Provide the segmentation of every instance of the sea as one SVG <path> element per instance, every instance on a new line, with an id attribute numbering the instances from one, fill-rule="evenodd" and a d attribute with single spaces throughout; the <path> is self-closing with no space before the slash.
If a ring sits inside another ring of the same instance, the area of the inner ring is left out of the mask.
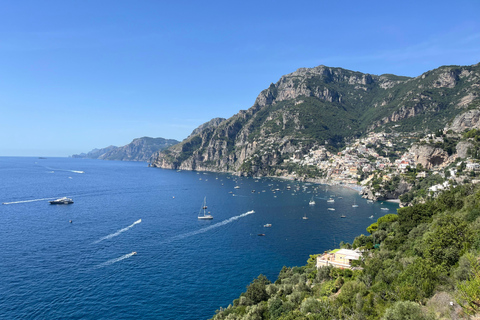
<path id="1" fill-rule="evenodd" d="M 356 191 L 346 188 L 270 178 L 241 177 L 219 173 L 168 170 L 148 167 L 147 163 L 67 158 L 0 157 L 0 319 L 208 319 L 214 316 L 216 310 L 232 303 L 256 277 L 262 274 L 274 282 L 283 266 L 304 266 L 310 255 L 338 247 L 341 241 L 350 243 L 380 216 L 396 212 L 398 205 L 391 203 L 367 203 Z M 197 219 L 205 198 L 212 220 Z M 48 202 L 61 197 L 71 197 L 75 203 L 67 205 L 53 205 Z M 308 205 L 313 198 L 315 205 Z"/>

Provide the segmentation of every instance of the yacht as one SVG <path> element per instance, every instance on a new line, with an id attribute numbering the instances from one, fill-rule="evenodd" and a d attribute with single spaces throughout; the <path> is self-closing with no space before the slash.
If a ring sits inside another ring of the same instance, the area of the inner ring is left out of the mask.
<path id="1" fill-rule="evenodd" d="M 48 202 L 51 204 L 70 204 L 74 203 L 72 199 L 71 198 L 64 197 L 54 200 Z"/>

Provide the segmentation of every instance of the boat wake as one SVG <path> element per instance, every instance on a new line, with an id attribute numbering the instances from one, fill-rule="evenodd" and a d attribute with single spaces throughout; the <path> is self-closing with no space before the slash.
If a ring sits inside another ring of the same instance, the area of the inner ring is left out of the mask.
<path id="1" fill-rule="evenodd" d="M 56 171 L 62 171 L 75 173 L 82 174 L 86 172 L 79 170 L 62 169 L 47 167 L 45 167 L 46 169 L 51 170 L 53 170 L 49 173 L 54 173 Z"/>
<path id="2" fill-rule="evenodd" d="M 131 252 L 133 253 L 126 254 L 118 258 L 112 259 L 100 264 L 96 266 L 95 267 L 95 268 L 99 268 L 108 266 L 115 263 L 131 257 L 137 253 L 135 252 Z"/>
<path id="3" fill-rule="evenodd" d="M 132 224 L 127 227 L 124 228 L 119 230 L 114 233 L 113 233 L 101 238 L 93 243 L 94 244 L 96 244 L 104 240 L 110 239 L 119 235 L 124 232 L 128 230 L 137 224 L 139 224 L 141 221 L 141 219 L 139 219 Z"/>
<path id="4" fill-rule="evenodd" d="M 51 200 L 56 199 L 58 198 L 41 198 L 43 199 L 38 199 L 26 200 L 10 202 L 3 202 L 2 204 L 6 205 L 13 204 L 26 203 L 40 201 Z"/>
<path id="5" fill-rule="evenodd" d="M 194 231 L 175 236 L 165 241 L 164 243 L 167 243 L 172 241 L 179 240 L 192 236 L 202 233 L 204 233 L 212 229 L 220 227 L 230 223 L 241 218 L 249 215 L 255 212 L 252 210 L 245 213 L 235 216 L 223 221 L 204 228 Z"/>

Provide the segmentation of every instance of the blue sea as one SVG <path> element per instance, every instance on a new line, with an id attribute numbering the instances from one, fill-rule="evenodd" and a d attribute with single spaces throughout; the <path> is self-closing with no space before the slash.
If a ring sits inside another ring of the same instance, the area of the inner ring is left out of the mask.
<path id="1" fill-rule="evenodd" d="M 369 204 L 353 190 L 270 178 L 246 178 L 225 174 L 167 170 L 148 167 L 146 163 L 63 158 L 0 157 L 0 242 L 1 246 L 0 269 L 0 319 L 208 319 L 221 307 L 226 307 L 245 290 L 247 285 L 261 273 L 274 281 L 283 266 L 304 266 L 310 255 L 334 248 L 342 241 L 350 242 L 380 216 L 396 212 L 397 204 Z M 205 197 L 212 220 L 200 221 L 197 217 Z M 71 197 L 75 203 L 68 205 L 50 205 L 48 201 L 64 196 Z M 325 202 L 330 197 L 335 199 L 334 203 Z M 308 205 L 312 197 L 317 205 Z M 351 208 L 354 202 L 359 208 Z"/>

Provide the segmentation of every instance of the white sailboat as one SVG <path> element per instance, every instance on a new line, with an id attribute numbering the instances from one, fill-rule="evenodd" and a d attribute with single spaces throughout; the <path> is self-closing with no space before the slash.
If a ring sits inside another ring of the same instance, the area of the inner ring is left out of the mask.
<path id="1" fill-rule="evenodd" d="M 309 205 L 315 205 L 316 204 L 314 200 L 314 199 L 313 195 L 310 201 L 309 200 Z"/>
<path id="2" fill-rule="evenodd" d="M 199 220 L 209 220 L 213 219 L 213 216 L 209 214 L 205 214 L 207 213 L 206 197 L 205 196 L 203 203 L 203 204 L 200 210 L 198 217 Z M 202 213 L 203 211 L 203 215 Z"/>
<path id="3" fill-rule="evenodd" d="M 351 206 L 355 208 L 359 206 L 356 204 L 356 199 L 354 199 L 354 204 Z"/>

